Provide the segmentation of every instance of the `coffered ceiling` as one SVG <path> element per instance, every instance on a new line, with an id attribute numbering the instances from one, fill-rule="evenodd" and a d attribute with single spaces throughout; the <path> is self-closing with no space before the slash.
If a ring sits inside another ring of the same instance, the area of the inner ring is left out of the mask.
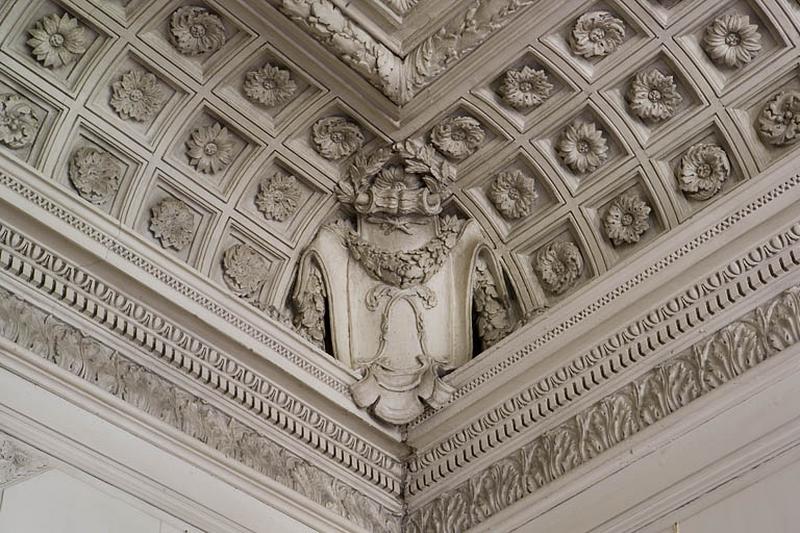
<path id="1" fill-rule="evenodd" d="M 289 392 L 296 419 L 320 411 L 317 428 L 331 423 L 329 460 L 344 442 L 355 442 L 351 466 L 337 467 L 366 487 L 379 487 L 388 516 L 400 514 L 403 494 L 420 506 L 456 483 L 437 484 L 452 451 L 490 425 L 482 417 L 505 418 L 489 409 L 526 393 L 541 371 L 527 355 L 568 330 L 557 323 L 597 327 L 593 313 L 636 286 L 641 294 L 662 289 L 660 273 L 710 240 L 701 231 L 721 232 L 733 224 L 725 218 L 764 191 L 764 180 L 796 157 L 800 112 L 800 4 L 792 0 L 451 0 L 264 0 L 258 1 L 0 0 L 0 151 L 3 187 L 50 211 L 54 231 L 80 234 L 100 248 L 114 273 L 106 288 L 122 299 L 125 275 L 148 288 L 126 296 L 158 340 L 169 329 L 177 347 L 203 353 L 203 363 L 233 379 L 269 383 Z M 357 376 L 294 332 L 289 302 L 300 255 L 324 223 L 346 215 L 334 194 L 355 153 L 409 138 L 430 142 L 458 173 L 445 212 L 477 221 L 489 246 L 497 253 L 520 316 L 533 317 L 527 328 L 448 377 L 456 389 L 454 407 L 428 412 L 402 430 L 384 426 L 353 406 L 347 390 Z M 283 429 L 316 451 L 321 446 L 288 422 Z M 153 324 L 161 306 L 173 321 Z M 401 487 L 408 467 L 410 489 Z M 577 354 L 558 354 L 560 364 Z M 447 467 L 460 472 L 460 458 Z"/>

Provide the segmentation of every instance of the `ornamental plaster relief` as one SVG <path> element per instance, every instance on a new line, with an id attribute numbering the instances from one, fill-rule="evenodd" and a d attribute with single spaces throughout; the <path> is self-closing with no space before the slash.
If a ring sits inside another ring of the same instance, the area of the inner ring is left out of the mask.
<path id="1" fill-rule="evenodd" d="M 0 431 L 0 491 L 4 488 L 31 478 L 50 469 L 49 460 L 39 453 L 8 435 Z"/>

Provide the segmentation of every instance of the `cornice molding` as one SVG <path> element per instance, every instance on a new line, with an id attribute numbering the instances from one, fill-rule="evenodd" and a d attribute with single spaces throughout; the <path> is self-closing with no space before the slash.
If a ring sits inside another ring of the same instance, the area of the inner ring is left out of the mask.
<path id="1" fill-rule="evenodd" d="M 409 516 L 404 530 L 414 532 L 465 531 L 480 524 L 491 516 L 535 493 L 543 487 L 564 476 L 606 451 L 720 387 L 800 341 L 800 285 L 796 285 L 689 348 L 668 359 L 635 380 L 602 399 L 479 473 L 472 475 L 469 480 L 415 510 Z"/>
<path id="2" fill-rule="evenodd" d="M 242 422 L 137 363 L 122 353 L 89 336 L 51 314 L 46 313 L 4 289 L 0 289 L 0 334 L 14 343 L 201 442 L 226 456 L 251 468 L 370 531 L 399 532 L 399 516 L 327 472 L 286 449 Z"/>

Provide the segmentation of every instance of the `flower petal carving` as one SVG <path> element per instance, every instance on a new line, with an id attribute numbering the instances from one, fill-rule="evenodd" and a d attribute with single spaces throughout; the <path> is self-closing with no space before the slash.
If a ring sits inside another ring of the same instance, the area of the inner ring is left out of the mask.
<path id="1" fill-rule="evenodd" d="M 267 63 L 261 67 L 247 72 L 242 88 L 245 95 L 249 100 L 267 107 L 273 107 L 284 103 L 290 100 L 297 90 L 296 82 L 291 77 L 290 71 L 271 64 Z"/>
<path id="2" fill-rule="evenodd" d="M 269 277 L 269 264 L 266 259 L 250 246 L 245 244 L 236 244 L 225 251 L 223 258 L 223 273 L 224 279 L 230 288 L 238 295 L 249 299 L 256 297 Z"/>
<path id="3" fill-rule="evenodd" d="M 430 135 L 431 141 L 441 153 L 455 159 L 462 159 L 476 152 L 485 139 L 485 133 L 479 121 L 472 117 L 462 116 L 448 117 L 434 127 Z"/>
<path id="4" fill-rule="evenodd" d="M 225 169 L 233 160 L 234 145 L 232 137 L 226 128 L 217 122 L 210 126 L 206 126 L 195 129 L 187 142 L 187 154 L 190 165 L 196 168 L 199 172 L 215 174 Z"/>
<path id="5" fill-rule="evenodd" d="M 533 265 L 545 289 L 555 295 L 563 294 L 573 286 L 584 271 L 584 261 L 580 250 L 573 242 L 562 240 L 556 240 L 547 245 L 536 254 Z"/>
<path id="6" fill-rule="evenodd" d="M 630 244 L 638 242 L 640 238 L 650 227 L 649 216 L 651 209 L 644 200 L 634 193 L 626 193 L 613 200 L 604 218 L 604 228 L 607 236 L 616 247 L 625 244 Z"/>
<path id="7" fill-rule="evenodd" d="M 194 236 L 195 218 L 191 208 L 184 202 L 178 199 L 169 197 L 162 200 L 151 208 L 150 229 L 164 248 L 173 248 L 179 252 L 190 244 Z"/>
<path id="8" fill-rule="evenodd" d="M 525 109 L 540 105 L 549 98 L 554 86 L 549 82 L 546 71 L 525 66 L 521 69 L 513 69 L 506 71 L 503 81 L 498 90 L 504 102 L 515 109 Z"/>
<path id="9" fill-rule="evenodd" d="M 323 157 L 333 161 L 337 161 L 348 157 L 361 148 L 365 140 L 360 127 L 354 122 L 342 116 L 331 116 L 320 119 L 312 127 L 312 138 L 316 151 Z"/>
<path id="10" fill-rule="evenodd" d="M 170 22 L 170 34 L 173 45 L 182 54 L 191 56 L 212 53 L 220 49 L 227 42 L 227 33 L 221 17 L 204 7 L 196 6 L 184 6 L 179 8 L 172 14 Z"/>
<path id="11" fill-rule="evenodd" d="M 785 90 L 777 93 L 771 97 L 763 107 L 758 120 L 758 131 L 763 141 L 769 144 L 777 146 L 787 146 L 798 142 L 800 130 L 800 91 L 792 90 Z"/>
<path id="12" fill-rule="evenodd" d="M 259 191 L 255 199 L 256 206 L 268 220 L 283 222 L 297 210 L 301 193 L 300 188 L 294 176 L 277 172 L 272 177 L 263 179 L 260 185 Z"/>
<path id="13" fill-rule="evenodd" d="M 703 45 L 708 55 L 715 63 L 732 68 L 739 68 L 752 61 L 761 49 L 761 37 L 756 24 L 751 24 L 749 16 L 740 14 L 727 14 L 717 18 L 706 28 Z"/>
<path id="14" fill-rule="evenodd" d="M 110 154 L 91 147 L 84 147 L 76 150 L 70 161 L 68 174 L 71 182 L 82 197 L 95 204 L 103 204 L 109 201 L 115 194 L 119 187 L 120 173 L 120 167 L 115 158 Z"/>
<path id="15" fill-rule="evenodd" d="M 155 75 L 140 69 L 134 69 L 125 73 L 116 81 L 112 85 L 112 94 L 110 100 L 110 105 L 123 120 L 134 120 L 140 122 L 146 122 L 152 119 L 158 112 L 164 102 L 165 96 Z"/>
<path id="16" fill-rule="evenodd" d="M 529 215 L 532 206 L 538 196 L 535 187 L 535 180 L 519 170 L 500 172 L 491 185 L 489 196 L 492 202 L 500 213 L 507 219 L 518 219 Z"/>
<path id="17" fill-rule="evenodd" d="M 50 68 L 58 68 L 68 65 L 77 61 L 78 57 L 85 53 L 91 43 L 89 34 L 84 27 L 79 24 L 78 20 L 65 13 L 60 17 L 56 14 L 50 14 L 38 20 L 28 32 L 31 36 L 26 43 L 31 47 L 33 56 L 44 66 Z"/>
<path id="18" fill-rule="evenodd" d="M 728 157 L 724 149 L 718 145 L 701 143 L 692 146 L 681 159 L 678 179 L 680 188 L 688 198 L 695 200 L 708 200 L 720 191 L 725 180 L 729 177 L 731 169 Z"/>
<path id="19" fill-rule="evenodd" d="M 608 11 L 595 11 L 584 14 L 577 19 L 570 36 L 570 45 L 573 52 L 588 59 L 595 57 L 601 57 L 606 56 L 613 52 L 623 43 L 625 36 L 625 23 Z"/>
<path id="20" fill-rule="evenodd" d="M 632 81 L 627 94 L 627 99 L 632 112 L 641 119 L 656 122 L 663 121 L 673 116 L 682 100 L 672 76 L 665 75 L 656 68 L 647 72 L 639 72 Z"/>
<path id="21" fill-rule="evenodd" d="M 26 147 L 33 143 L 39 128 L 39 121 L 34 113 L 31 103 L 22 97 L 12 93 L 0 94 L 0 142 L 12 149 L 18 149 Z"/>
<path id="22" fill-rule="evenodd" d="M 601 130 L 593 123 L 577 120 L 566 127 L 557 145 L 557 151 L 563 163 L 572 171 L 581 174 L 592 172 L 601 166 L 608 158 L 608 147 L 606 139 Z"/>

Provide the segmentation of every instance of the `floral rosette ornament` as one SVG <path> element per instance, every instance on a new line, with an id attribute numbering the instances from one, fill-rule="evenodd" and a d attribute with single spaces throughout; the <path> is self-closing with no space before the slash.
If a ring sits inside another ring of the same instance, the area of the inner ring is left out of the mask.
<path id="1" fill-rule="evenodd" d="M 625 36 L 625 25 L 623 21 L 607 11 L 596 11 L 584 14 L 578 18 L 570 36 L 570 45 L 573 52 L 588 59 L 595 57 L 601 57 L 606 56 L 613 52 L 623 43 Z"/>
<path id="2" fill-rule="evenodd" d="M 326 159 L 336 161 L 349 157 L 363 146 L 365 139 L 360 127 L 352 121 L 343 116 L 330 116 L 318 120 L 312 127 L 312 139 L 317 152 Z"/>
<path id="3" fill-rule="evenodd" d="M 223 278 L 230 288 L 240 296 L 249 299 L 257 298 L 259 292 L 269 276 L 269 265 L 266 259 L 250 246 L 245 244 L 236 244 L 225 251 L 223 258 Z"/>
<path id="4" fill-rule="evenodd" d="M 708 200 L 720 191 L 725 180 L 729 177 L 731 169 L 728 157 L 724 149 L 718 145 L 701 143 L 691 147 L 681 159 L 680 164 L 678 180 L 680 188 L 688 198 L 701 201 Z"/>
<path id="5" fill-rule="evenodd" d="M 291 99 L 297 89 L 295 81 L 291 79 L 291 72 L 268 63 L 259 68 L 246 73 L 242 88 L 246 97 L 250 100 L 266 107 L 273 107 L 284 103 Z"/>
<path id="6" fill-rule="evenodd" d="M 632 81 L 627 96 L 629 105 L 634 114 L 644 120 L 655 122 L 663 121 L 673 116 L 682 100 L 682 96 L 678 92 L 677 87 L 672 76 L 665 75 L 656 68 L 647 72 L 639 72 Z"/>
<path id="7" fill-rule="evenodd" d="M 800 92 L 793 90 L 787 90 L 779 92 L 767 101 L 759 116 L 758 123 L 758 131 L 763 141 L 769 144 L 777 146 L 786 146 L 798 142 L 800 130 Z"/>
<path id="8" fill-rule="evenodd" d="M 752 61 L 761 49 L 761 37 L 756 24 L 751 24 L 748 16 L 740 14 L 729 14 L 718 17 L 706 28 L 703 45 L 709 57 L 716 63 L 732 68 L 739 68 Z"/>
<path id="9" fill-rule="evenodd" d="M 555 295 L 563 294 L 572 287 L 583 273 L 584 263 L 581 253 L 577 246 L 570 241 L 558 240 L 547 245 L 537 253 L 534 259 L 534 268 L 538 274 L 544 288 L 549 292 Z"/>
<path id="10" fill-rule="evenodd" d="M 525 109 L 540 105 L 549 98 L 553 87 L 544 71 L 525 66 L 521 69 L 510 70 L 506 72 L 498 91 L 504 102 L 515 109 Z"/>
<path id="11" fill-rule="evenodd" d="M 533 203 L 538 197 L 535 187 L 535 180 L 519 170 L 500 172 L 492 183 L 489 193 L 489 197 L 496 208 L 507 219 L 518 219 L 529 215 Z"/>
<path id="12" fill-rule="evenodd" d="M 151 209 L 150 229 L 164 248 L 170 247 L 180 251 L 190 244 L 194 235 L 195 217 L 190 207 L 183 201 L 170 197 L 162 200 Z"/>
<path id="13" fill-rule="evenodd" d="M 278 172 L 271 177 L 262 180 L 255 202 L 257 207 L 268 220 L 283 222 L 297 210 L 301 193 L 300 188 L 295 177 Z"/>
<path id="14" fill-rule="evenodd" d="M 164 102 L 164 96 L 155 74 L 136 69 L 124 73 L 119 80 L 112 83 L 112 93 L 110 101 L 110 105 L 123 120 L 131 119 L 140 122 L 150 121 L 157 113 Z"/>
<path id="15" fill-rule="evenodd" d="M 39 121 L 33 111 L 31 103 L 18 95 L 11 93 L 0 94 L 0 142 L 12 149 L 18 149 L 26 147 L 33 143 L 39 128 Z"/>
<path id="16" fill-rule="evenodd" d="M 215 123 L 211 126 L 200 127 L 193 131 L 187 143 L 187 153 L 190 165 L 196 168 L 199 172 L 215 174 L 226 168 L 231 162 L 233 158 L 233 140 L 228 130 L 219 123 Z"/>
<path id="17" fill-rule="evenodd" d="M 178 51 L 185 55 L 194 56 L 214 52 L 221 48 L 228 40 L 225 27 L 221 17 L 204 7 L 196 6 L 184 6 L 179 8 L 172 14 L 170 22 L 170 33 L 172 42 Z"/>
<path id="18" fill-rule="evenodd" d="M 485 138 L 485 133 L 479 121 L 472 117 L 466 116 L 456 116 L 447 118 L 433 128 L 430 134 L 431 141 L 440 152 L 454 159 L 462 159 L 475 153 Z"/>
<path id="19" fill-rule="evenodd" d="M 71 182 L 82 197 L 95 204 L 103 204 L 109 201 L 119 188 L 120 168 L 114 157 L 107 153 L 91 147 L 84 147 L 76 150 L 70 161 L 68 173 Z"/>
<path id="20" fill-rule="evenodd" d="M 602 131 L 593 123 L 577 120 L 567 126 L 557 144 L 557 151 L 563 163 L 572 171 L 581 174 L 592 172 L 601 166 L 608 158 L 608 145 Z"/>
<path id="21" fill-rule="evenodd" d="M 33 56 L 46 67 L 57 68 L 68 65 L 76 61 L 78 57 L 85 53 L 90 44 L 90 38 L 85 28 L 79 25 L 78 20 L 65 13 L 60 17 L 55 14 L 48 15 L 37 21 L 32 28 L 27 31 L 31 36 L 26 43 L 31 47 Z"/>
<path id="22" fill-rule="evenodd" d="M 604 228 L 607 236 L 615 246 L 636 243 L 640 238 L 650 227 L 649 216 L 651 209 L 644 200 L 634 193 L 626 193 L 613 200 L 604 218 Z"/>

